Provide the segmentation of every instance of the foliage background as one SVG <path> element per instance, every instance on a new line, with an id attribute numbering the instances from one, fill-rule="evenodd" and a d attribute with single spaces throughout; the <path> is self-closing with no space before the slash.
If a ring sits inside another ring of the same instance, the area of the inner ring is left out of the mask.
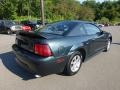
<path id="1" fill-rule="evenodd" d="M 90 1 L 88 0 L 81 3 L 79 1 L 73 0 L 44 0 L 45 10 L 45 17 L 47 21 L 51 22 L 61 20 L 69 20 L 73 19 L 82 20 L 94 21 L 105 24 L 105 23 L 114 24 L 118 22 L 120 22 L 120 0 L 116 1 L 106 1 L 101 3 L 94 0 Z M 0 3 L 0 19 L 9 19 L 16 20 L 20 21 L 26 19 L 39 19 L 41 18 L 40 7 L 40 0 L 1 0 Z"/>

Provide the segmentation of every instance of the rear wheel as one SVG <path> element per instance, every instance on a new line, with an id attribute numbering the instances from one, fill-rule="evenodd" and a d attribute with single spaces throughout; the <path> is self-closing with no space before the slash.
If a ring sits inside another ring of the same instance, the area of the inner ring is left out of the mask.
<path id="1" fill-rule="evenodd" d="M 78 52 L 76 52 L 72 55 L 71 56 L 69 62 L 67 63 L 66 70 L 66 74 L 71 76 L 72 75 L 76 74 L 79 70 L 82 64 L 82 60 L 83 58 L 82 53 L 81 53 L 77 51 Z"/>

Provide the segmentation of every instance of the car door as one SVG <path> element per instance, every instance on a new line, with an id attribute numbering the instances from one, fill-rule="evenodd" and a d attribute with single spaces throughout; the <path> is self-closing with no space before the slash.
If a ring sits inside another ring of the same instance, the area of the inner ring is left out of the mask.
<path id="1" fill-rule="evenodd" d="M 90 23 L 85 23 L 87 24 L 84 24 L 85 29 L 87 33 L 90 38 L 91 45 L 90 45 L 89 49 L 89 53 L 93 54 L 103 49 L 105 45 L 105 37 L 101 30 L 96 26 L 95 25 Z"/>
<path id="2" fill-rule="evenodd" d="M 73 36 L 77 38 L 76 41 L 77 42 L 79 42 L 77 44 L 81 49 L 81 45 L 79 44 L 83 44 L 83 45 L 82 49 L 83 47 L 86 51 L 88 56 L 89 56 L 89 47 L 93 46 L 92 45 L 92 41 L 91 41 L 94 36 L 92 35 L 88 35 L 85 29 L 83 24 L 81 23 L 75 27 L 71 32 L 69 32 L 68 36 Z M 77 41 L 77 40 L 78 40 L 79 41 Z"/>

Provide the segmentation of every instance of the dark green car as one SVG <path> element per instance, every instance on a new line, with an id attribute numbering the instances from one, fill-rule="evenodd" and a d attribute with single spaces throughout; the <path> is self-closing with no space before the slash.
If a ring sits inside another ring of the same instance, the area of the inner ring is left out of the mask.
<path id="1" fill-rule="evenodd" d="M 79 70 L 83 62 L 89 58 L 90 57 L 101 51 L 107 51 L 111 48 L 110 47 L 112 40 L 112 36 L 111 34 L 101 30 L 95 25 L 90 22 L 82 21 L 70 20 L 72 21 L 61 21 L 57 22 L 47 25 L 41 29 L 36 30 L 32 32 L 21 32 L 17 33 L 16 38 L 16 42 L 12 47 L 14 52 L 16 56 L 16 60 L 18 64 L 19 64 L 26 69 L 33 72 L 33 73 L 38 74 L 42 76 L 54 73 L 58 73 L 65 72 L 65 74 L 69 75 L 73 75 L 77 73 Z"/>

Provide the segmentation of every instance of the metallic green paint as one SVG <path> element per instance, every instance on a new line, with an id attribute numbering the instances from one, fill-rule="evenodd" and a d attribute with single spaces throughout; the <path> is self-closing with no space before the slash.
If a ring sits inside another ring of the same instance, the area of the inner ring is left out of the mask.
<path id="1" fill-rule="evenodd" d="M 86 54 L 85 58 L 88 58 L 98 52 L 105 49 L 107 46 L 107 42 L 108 38 L 112 38 L 112 35 L 109 33 L 100 30 L 100 33 L 98 34 L 93 35 L 89 35 L 73 36 L 68 36 L 69 33 L 65 35 L 59 35 L 46 33 L 34 32 L 19 32 L 16 37 L 16 44 L 13 45 L 13 50 L 15 54 L 18 59 L 17 61 L 23 62 L 24 64 L 29 66 L 30 64 L 31 69 L 35 69 L 32 71 L 34 71 L 40 74 L 44 75 L 54 73 L 62 72 L 64 69 L 66 64 L 69 60 L 69 57 L 76 51 L 78 51 L 82 49 L 84 50 Z M 45 57 L 39 56 L 34 53 L 33 46 L 36 43 L 48 44 L 52 52 L 53 56 L 49 57 Z M 68 21 L 71 22 L 77 22 L 81 24 L 88 23 L 90 22 L 78 21 Z M 60 59 L 64 59 L 62 62 L 58 63 L 55 62 Z M 19 43 L 20 41 L 20 45 Z"/>

